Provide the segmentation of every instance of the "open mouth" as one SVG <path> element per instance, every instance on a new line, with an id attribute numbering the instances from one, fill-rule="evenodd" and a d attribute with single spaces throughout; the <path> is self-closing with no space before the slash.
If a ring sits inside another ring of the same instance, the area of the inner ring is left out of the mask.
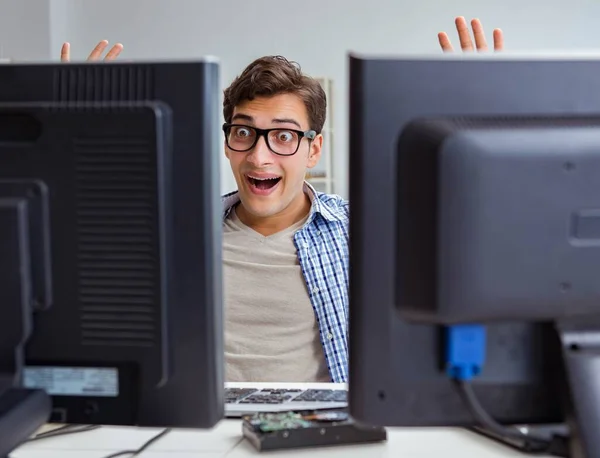
<path id="1" fill-rule="evenodd" d="M 264 178 L 255 177 L 250 175 L 246 175 L 247 180 L 251 186 L 259 190 L 268 190 L 274 188 L 281 179 L 281 177 L 275 177 L 277 176 Z"/>

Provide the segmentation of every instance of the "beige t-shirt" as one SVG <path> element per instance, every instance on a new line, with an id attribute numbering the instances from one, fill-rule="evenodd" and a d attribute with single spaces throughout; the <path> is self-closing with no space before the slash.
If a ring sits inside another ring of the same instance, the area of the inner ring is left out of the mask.
<path id="1" fill-rule="evenodd" d="M 304 220 L 278 233 L 265 237 L 242 223 L 233 208 L 224 224 L 223 245 L 225 338 L 225 381 L 230 382 L 329 382 L 330 378 L 319 336 L 319 330 L 298 259 L 292 235 L 305 224 Z"/>

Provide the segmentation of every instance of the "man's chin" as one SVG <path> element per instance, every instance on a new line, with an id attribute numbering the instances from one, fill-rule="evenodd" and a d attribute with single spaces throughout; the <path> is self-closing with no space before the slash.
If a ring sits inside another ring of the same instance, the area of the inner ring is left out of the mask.
<path id="1" fill-rule="evenodd" d="M 255 217 L 264 218 L 272 216 L 277 213 L 276 207 L 273 202 L 265 202 L 265 197 L 258 198 L 252 195 L 248 196 L 240 196 L 241 204 L 243 207 L 245 212 Z M 266 198 L 270 200 L 270 198 Z"/>

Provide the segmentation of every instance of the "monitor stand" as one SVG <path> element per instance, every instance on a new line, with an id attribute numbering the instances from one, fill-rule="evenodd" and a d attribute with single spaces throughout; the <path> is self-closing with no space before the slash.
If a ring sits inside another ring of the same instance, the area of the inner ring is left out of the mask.
<path id="1" fill-rule="evenodd" d="M 524 433 L 522 439 L 517 439 L 514 434 L 500 434 L 498 431 L 479 426 L 473 427 L 472 431 L 494 441 L 511 448 L 519 452 L 524 456 L 533 455 L 531 456 L 540 455 L 567 458 L 571 457 L 569 438 L 569 434 L 565 432 L 564 425 L 550 425 L 539 427 L 535 426 L 527 428 L 527 433 Z M 538 440 L 532 440 L 531 434 L 536 437 L 545 439 L 543 444 Z"/>
<path id="2" fill-rule="evenodd" d="M 51 399 L 45 391 L 22 389 L 25 346 L 32 332 L 34 311 L 42 304 L 50 303 L 48 250 L 49 228 L 47 216 L 48 205 L 44 185 L 33 181 L 0 180 L 0 397 L 0 458 L 5 458 L 49 419 L 51 408 Z"/>
<path id="3" fill-rule="evenodd" d="M 48 420 L 51 410 L 51 402 L 50 398 L 46 392 L 42 390 L 30 390 L 19 388 L 9 388 L 0 393 L 0 458 L 9 458 L 9 454 L 29 438 Z"/>
<path id="4" fill-rule="evenodd" d="M 555 325 L 559 348 L 556 352 L 559 356 L 559 361 L 558 373 L 562 375 L 559 388 L 562 395 L 566 422 L 570 432 L 569 444 L 570 458 L 600 458 L 600 316 L 588 316 L 580 318 L 571 318 L 558 321 Z"/>
<path id="5" fill-rule="evenodd" d="M 547 382 L 554 384 L 561 397 L 564 415 L 565 427 L 557 433 L 543 435 L 548 438 L 548 448 L 545 454 L 569 458 L 600 458 L 600 384 L 600 316 L 587 316 L 579 318 L 562 319 L 547 328 L 551 337 L 547 340 L 549 353 L 557 356 L 549 364 L 558 376 L 556 381 L 551 380 Z M 512 448 L 522 450 L 524 441 L 516 440 L 514 436 L 503 435 L 484 427 L 477 426 L 472 430 Z M 536 432 L 535 426 L 531 428 L 531 434 Z"/>

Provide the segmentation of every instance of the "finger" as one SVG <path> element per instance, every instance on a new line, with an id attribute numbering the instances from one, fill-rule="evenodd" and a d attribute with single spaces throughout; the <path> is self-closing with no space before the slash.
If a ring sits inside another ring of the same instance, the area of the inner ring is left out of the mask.
<path id="1" fill-rule="evenodd" d="M 62 44 L 61 52 L 61 56 L 60 58 L 61 62 L 69 62 L 70 60 L 70 43 L 66 42 Z"/>
<path id="2" fill-rule="evenodd" d="M 478 51 L 488 51 L 488 46 L 486 41 L 485 36 L 484 30 L 482 24 L 479 19 L 474 19 L 471 21 L 471 25 L 473 33 L 475 40 L 475 44 Z"/>
<path id="3" fill-rule="evenodd" d="M 438 40 L 441 47 L 444 52 L 453 52 L 454 50 L 452 45 L 448 36 L 445 32 L 442 32 L 438 33 Z"/>
<path id="4" fill-rule="evenodd" d="M 461 47 L 463 51 L 473 51 L 474 49 L 469 30 L 467 23 L 464 17 L 457 17 L 455 21 L 456 28 L 458 32 Z"/>
<path id="5" fill-rule="evenodd" d="M 105 60 L 113 60 L 117 58 L 119 56 L 123 49 L 123 45 L 121 43 L 117 43 L 110 49 L 105 58 Z"/>
<path id="6" fill-rule="evenodd" d="M 88 57 L 88 60 L 98 60 L 108 45 L 108 41 L 106 40 L 101 40 L 92 51 Z"/>
<path id="7" fill-rule="evenodd" d="M 494 50 L 497 51 L 502 51 L 504 48 L 504 42 L 503 33 L 501 29 L 495 29 L 493 32 Z"/>

